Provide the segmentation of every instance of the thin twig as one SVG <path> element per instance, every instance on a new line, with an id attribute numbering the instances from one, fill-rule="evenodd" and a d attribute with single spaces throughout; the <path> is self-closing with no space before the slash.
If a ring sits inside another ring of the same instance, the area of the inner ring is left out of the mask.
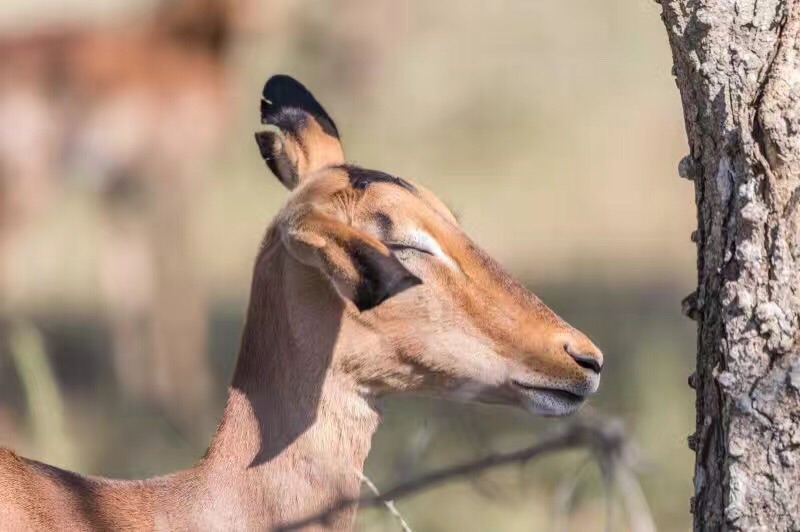
<path id="1" fill-rule="evenodd" d="M 612 532 L 616 530 L 615 526 L 615 517 L 616 513 L 615 498 L 616 490 L 615 492 L 613 480 L 617 477 L 601 473 L 601 477 L 604 485 L 604 503 L 605 517 L 604 528 L 605 532 Z M 603 469 L 608 469 L 608 467 L 604 467 Z"/>
<path id="2" fill-rule="evenodd" d="M 399 511 L 392 500 L 388 500 L 383 502 L 387 509 L 397 520 L 401 529 L 405 532 L 413 532 L 412 530 Z M 357 474 L 360 478 L 363 484 L 364 484 L 373 492 L 376 497 L 380 497 L 381 495 L 376 485 L 364 474 L 357 470 Z"/>
<path id="3" fill-rule="evenodd" d="M 645 496 L 641 487 L 631 472 L 626 468 L 619 468 L 617 471 L 616 484 L 621 492 L 624 505 L 628 512 L 630 527 L 633 532 L 656 532 L 656 527 Z"/>
<path id="4" fill-rule="evenodd" d="M 573 475 L 564 478 L 557 488 L 554 498 L 554 505 L 551 529 L 555 532 L 561 532 L 567 530 L 568 519 L 579 484 L 591 461 L 591 456 L 581 462 Z"/>

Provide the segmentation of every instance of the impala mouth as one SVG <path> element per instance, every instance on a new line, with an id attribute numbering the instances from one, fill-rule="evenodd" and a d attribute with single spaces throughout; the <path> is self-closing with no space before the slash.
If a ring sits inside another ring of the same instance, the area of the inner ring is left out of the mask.
<path id="1" fill-rule="evenodd" d="M 528 382 L 512 379 L 511 383 L 518 393 L 522 406 L 534 413 L 549 416 L 562 416 L 572 414 L 585 402 L 586 396 L 565 389 L 540 386 Z"/>

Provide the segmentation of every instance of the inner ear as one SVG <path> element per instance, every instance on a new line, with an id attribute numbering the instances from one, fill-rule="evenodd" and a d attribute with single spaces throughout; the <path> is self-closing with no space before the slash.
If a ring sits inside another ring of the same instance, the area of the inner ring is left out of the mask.
<path id="1" fill-rule="evenodd" d="M 286 147 L 284 139 L 284 134 L 276 126 L 272 126 L 255 134 L 255 139 L 261 155 L 268 167 L 287 189 L 292 189 L 297 185 L 298 181 L 296 157 L 292 156 L 290 152 L 294 148 L 293 143 Z"/>
<path id="2" fill-rule="evenodd" d="M 344 154 L 337 128 L 331 118 L 307 88 L 289 76 L 277 75 L 269 79 L 264 87 L 260 104 L 261 122 L 270 129 L 256 133 L 255 137 L 261 155 L 270 169 L 287 188 L 293 189 L 315 172 L 325 167 L 344 163 Z"/>

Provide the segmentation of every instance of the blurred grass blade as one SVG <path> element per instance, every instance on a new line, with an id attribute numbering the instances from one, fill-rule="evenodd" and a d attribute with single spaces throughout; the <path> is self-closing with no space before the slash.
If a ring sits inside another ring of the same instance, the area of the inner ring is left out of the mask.
<path id="1" fill-rule="evenodd" d="M 73 467 L 75 463 L 75 453 L 65 429 L 64 404 L 48 359 L 42 335 L 34 326 L 26 322 L 18 322 L 12 325 L 9 337 L 9 349 L 24 391 L 29 411 L 29 423 L 36 446 L 41 454 L 49 460 L 63 467 Z"/>

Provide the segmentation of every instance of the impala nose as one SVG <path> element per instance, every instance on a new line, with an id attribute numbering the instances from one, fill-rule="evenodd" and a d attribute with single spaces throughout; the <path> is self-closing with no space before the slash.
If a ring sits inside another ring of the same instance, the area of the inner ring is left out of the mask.
<path id="1" fill-rule="evenodd" d="M 578 345 L 567 341 L 564 345 L 564 351 L 581 367 L 591 371 L 599 375 L 601 373 L 603 365 L 603 356 L 600 350 L 591 343 L 587 341 L 587 345 Z"/>

